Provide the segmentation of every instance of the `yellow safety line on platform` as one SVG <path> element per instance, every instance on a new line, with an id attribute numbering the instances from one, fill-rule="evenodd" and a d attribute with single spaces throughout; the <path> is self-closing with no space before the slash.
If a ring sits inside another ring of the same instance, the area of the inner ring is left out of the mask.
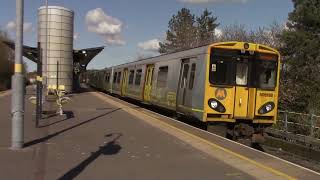
<path id="1" fill-rule="evenodd" d="M 147 116 L 156 121 L 164 125 L 180 132 L 194 138 L 199 140 L 215 148 L 223 151 L 239 158 L 243 160 L 253 164 L 263 169 L 272 173 L 290 180 L 297 180 L 297 179 L 282 172 L 272 168 L 268 166 L 266 166 L 258 162 L 248 158 L 238 153 L 232 151 L 202 138 L 198 136 L 192 134 L 186 131 L 180 129 L 176 127 L 162 121 L 157 118 L 147 114 L 125 105 L 126 107 L 131 109 L 131 110 L 136 112 L 138 113 L 142 113 Z"/>
<path id="2" fill-rule="evenodd" d="M 202 138 L 180 129 L 176 127 L 162 121 L 158 119 L 146 114 L 148 116 L 155 119 L 156 120 L 162 124 L 166 125 L 174 129 L 192 137 L 199 140 L 216 148 L 228 153 L 237 157 L 241 159 L 249 162 L 259 167 L 275 174 L 279 176 L 281 176 L 291 180 L 295 180 L 297 179 L 284 173 L 267 166 L 264 165 L 258 162 L 248 158 L 242 155 L 225 148 L 218 145 Z"/>
<path id="3" fill-rule="evenodd" d="M 14 68 L 15 72 L 20 73 L 22 72 L 22 64 L 15 64 Z"/>

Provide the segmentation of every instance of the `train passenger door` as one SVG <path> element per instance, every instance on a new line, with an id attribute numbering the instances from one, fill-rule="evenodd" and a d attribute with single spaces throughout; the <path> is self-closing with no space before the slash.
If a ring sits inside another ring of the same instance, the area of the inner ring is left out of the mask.
<path id="1" fill-rule="evenodd" d="M 111 69 L 110 82 L 109 81 L 110 85 L 110 90 L 109 88 L 111 94 L 112 92 L 113 94 L 113 89 L 115 81 L 115 75 L 114 68 Z"/>
<path id="2" fill-rule="evenodd" d="M 123 97 L 126 93 L 128 84 L 128 69 L 124 69 L 122 80 L 121 87 L 121 94 Z"/>
<path id="3" fill-rule="evenodd" d="M 145 80 L 144 89 L 144 101 L 150 101 L 151 99 L 150 94 L 151 96 L 152 85 L 152 81 L 154 69 L 154 65 L 147 65 Z"/>
<path id="4" fill-rule="evenodd" d="M 177 107 L 178 111 L 179 109 L 182 111 L 187 109 L 185 108 L 191 108 L 191 96 L 192 98 L 191 90 L 187 87 L 189 87 L 189 83 L 191 68 L 191 63 L 190 59 L 183 59 L 181 63 L 181 68 L 179 82 L 178 86 L 177 101 Z"/>
<path id="5" fill-rule="evenodd" d="M 242 60 L 244 61 L 238 62 L 237 61 L 236 68 L 236 81 L 235 94 L 235 98 L 234 117 L 237 118 L 246 118 L 248 114 L 248 103 L 249 89 L 247 85 L 248 85 L 248 60 L 246 59 Z"/>

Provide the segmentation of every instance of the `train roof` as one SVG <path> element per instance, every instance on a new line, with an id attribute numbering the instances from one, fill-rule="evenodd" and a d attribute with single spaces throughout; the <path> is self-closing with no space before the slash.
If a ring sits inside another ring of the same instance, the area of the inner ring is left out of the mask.
<path id="1" fill-rule="evenodd" d="M 197 47 L 169 53 L 147 58 L 137 60 L 130 62 L 125 63 L 109 67 L 102 69 L 104 70 L 112 68 L 118 68 L 125 67 L 132 64 L 132 65 L 147 64 L 151 64 L 159 61 L 171 59 L 176 59 L 192 57 L 202 54 L 207 54 L 208 52 L 208 48 L 213 47 L 217 47 L 226 48 L 241 44 L 242 45 L 248 42 L 231 41 L 227 41 L 229 42 L 221 42 L 213 43 Z M 253 43 L 249 43 L 247 44 L 254 45 L 255 45 L 257 49 L 264 50 L 278 54 L 278 51 L 270 47 L 261 44 Z"/>
<path id="2" fill-rule="evenodd" d="M 145 64 L 146 62 L 151 63 L 157 62 L 166 59 L 173 59 L 191 57 L 196 56 L 194 55 L 206 54 L 208 49 L 210 45 L 203 45 L 205 46 L 201 46 L 184 50 L 160 55 L 152 57 L 141 59 L 130 62 L 125 63 L 113 66 L 112 67 L 116 68 L 120 68 L 120 67 L 129 65 L 130 64 Z M 109 68 L 111 68 L 110 66 Z"/>

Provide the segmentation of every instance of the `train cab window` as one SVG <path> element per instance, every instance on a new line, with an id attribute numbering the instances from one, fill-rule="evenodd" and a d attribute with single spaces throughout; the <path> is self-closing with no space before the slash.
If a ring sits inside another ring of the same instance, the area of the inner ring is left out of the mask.
<path id="1" fill-rule="evenodd" d="M 120 84 L 121 76 L 121 72 L 118 72 L 117 79 L 117 84 Z"/>
<path id="2" fill-rule="evenodd" d="M 237 51 L 233 50 L 214 48 L 211 51 L 210 61 L 209 78 L 210 83 L 216 85 L 234 85 L 235 83 L 235 77 L 236 65 L 235 67 L 236 57 L 237 57 L 239 53 Z"/>
<path id="3" fill-rule="evenodd" d="M 135 83 L 135 85 L 140 85 L 142 72 L 142 69 L 138 69 L 136 72 Z"/>
<path id="4" fill-rule="evenodd" d="M 190 90 L 193 89 L 194 81 L 195 77 L 196 65 L 194 62 L 191 67 L 190 77 L 189 82 L 189 88 Z"/>
<path id="5" fill-rule="evenodd" d="M 157 82 L 157 87 L 159 88 L 163 88 L 167 86 L 167 82 L 168 70 L 168 66 L 162 66 L 164 67 L 159 67 Z"/>
<path id="6" fill-rule="evenodd" d="M 129 82 L 128 82 L 130 85 L 133 84 L 134 76 L 134 70 L 130 70 L 129 77 Z"/>
<path id="7" fill-rule="evenodd" d="M 232 60 L 221 57 L 213 57 L 213 58 L 211 61 L 210 68 L 209 79 L 212 84 L 223 85 L 233 85 L 234 83 L 234 64 Z"/>
<path id="8" fill-rule="evenodd" d="M 255 68 L 254 68 L 255 70 L 254 75 L 255 79 L 254 85 L 258 88 L 267 89 L 271 89 L 275 88 L 277 77 L 276 79 L 277 73 L 277 62 L 275 61 L 260 60 L 256 60 L 254 64 Z"/>
<path id="9" fill-rule="evenodd" d="M 113 78 L 113 83 L 116 83 L 117 76 L 117 72 L 115 72 Z"/>
<path id="10" fill-rule="evenodd" d="M 244 63 L 238 62 L 236 66 L 236 84 L 239 85 L 247 85 L 248 73 L 248 64 Z"/>

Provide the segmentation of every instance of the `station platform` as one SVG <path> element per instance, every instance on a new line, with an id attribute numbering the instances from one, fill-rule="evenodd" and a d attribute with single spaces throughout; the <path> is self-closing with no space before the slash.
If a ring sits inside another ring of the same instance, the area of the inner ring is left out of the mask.
<path id="1" fill-rule="evenodd" d="M 0 93 L 0 109 L 1 113 L 0 130 L 0 179 L 25 179 L 29 180 L 66 179 L 146 179 L 199 179 L 203 180 L 210 179 L 304 179 L 320 179 L 320 174 L 316 172 L 253 149 L 207 132 L 182 123 L 121 100 L 112 96 L 86 88 L 81 93 L 70 94 L 71 102 L 64 106 L 65 116 L 46 116 L 41 120 L 39 128 L 35 128 L 35 107 L 27 99 L 36 93 L 30 86 L 27 90 L 25 106 L 25 146 L 22 150 L 16 151 L 10 149 L 11 137 L 11 92 Z M 46 104 L 45 111 L 50 112 L 55 111 L 54 105 Z"/>

